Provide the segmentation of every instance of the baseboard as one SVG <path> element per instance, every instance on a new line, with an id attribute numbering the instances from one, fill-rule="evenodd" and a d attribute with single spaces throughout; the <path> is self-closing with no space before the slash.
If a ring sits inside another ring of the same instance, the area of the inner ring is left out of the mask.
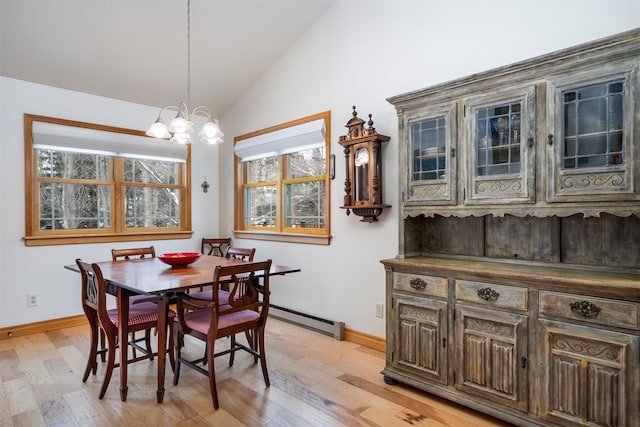
<path id="1" fill-rule="evenodd" d="M 376 350 L 383 352 L 387 351 L 386 350 L 386 340 L 382 338 L 370 335 L 357 331 L 349 329 L 345 329 L 345 340 L 351 342 Z"/>
<path id="2" fill-rule="evenodd" d="M 83 313 L 82 315 L 73 316 L 62 318 L 43 321 L 20 325 L 11 326 L 11 327 L 0 328 L 0 340 L 18 337 L 43 332 L 71 327 L 86 325 L 87 321 L 86 317 Z"/>

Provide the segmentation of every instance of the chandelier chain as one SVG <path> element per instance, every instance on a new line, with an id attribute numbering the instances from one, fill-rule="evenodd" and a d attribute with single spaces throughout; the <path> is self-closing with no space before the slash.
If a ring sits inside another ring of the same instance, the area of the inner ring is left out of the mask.
<path id="1" fill-rule="evenodd" d="M 187 54 L 188 58 L 187 71 L 187 107 L 191 109 L 191 38 L 190 15 L 190 0 L 187 0 Z"/>

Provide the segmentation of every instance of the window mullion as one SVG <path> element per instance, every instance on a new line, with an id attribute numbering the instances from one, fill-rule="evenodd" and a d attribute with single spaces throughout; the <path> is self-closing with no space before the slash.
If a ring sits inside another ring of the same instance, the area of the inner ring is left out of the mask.
<path id="1" fill-rule="evenodd" d="M 286 164 L 284 155 L 278 155 L 277 158 L 277 182 L 276 186 L 277 216 L 276 229 L 278 232 L 282 232 L 284 225 L 285 205 L 284 194 L 283 181 L 286 176 Z"/>
<path id="2" fill-rule="evenodd" d="M 119 157 L 111 158 L 112 166 L 110 170 L 112 174 L 111 178 L 111 194 L 112 192 L 111 200 L 113 208 L 111 211 L 111 220 L 116 232 L 119 233 L 123 232 L 126 218 L 124 202 L 125 197 L 124 196 L 124 163 L 123 158 Z"/>

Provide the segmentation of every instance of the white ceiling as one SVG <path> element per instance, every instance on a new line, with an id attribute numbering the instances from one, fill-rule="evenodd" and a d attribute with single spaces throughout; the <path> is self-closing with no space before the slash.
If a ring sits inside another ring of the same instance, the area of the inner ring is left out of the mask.
<path id="1" fill-rule="evenodd" d="M 187 0 L 0 0 L 0 74 L 12 78 L 154 106 L 176 105 L 187 97 Z M 335 0 L 191 0 L 191 105 L 207 105 L 215 116 L 221 115 L 243 91 L 311 26 Z"/>

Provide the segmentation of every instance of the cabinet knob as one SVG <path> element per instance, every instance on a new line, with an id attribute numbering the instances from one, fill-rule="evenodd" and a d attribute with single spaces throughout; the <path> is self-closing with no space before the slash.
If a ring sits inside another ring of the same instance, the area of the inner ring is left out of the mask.
<path id="1" fill-rule="evenodd" d="M 414 278 L 410 280 L 409 285 L 413 288 L 418 290 L 422 290 L 426 288 L 427 283 L 423 280 L 419 278 Z"/>
<path id="2" fill-rule="evenodd" d="M 585 300 L 582 301 L 578 301 L 570 303 L 569 306 L 572 312 L 579 315 L 586 317 L 596 317 L 602 309 L 596 305 L 589 302 Z"/>
<path id="3" fill-rule="evenodd" d="M 482 288 L 477 291 L 477 295 L 481 298 L 487 301 L 493 301 L 497 300 L 500 295 L 499 293 L 492 289 L 488 287 L 486 288 Z"/>
<path id="4" fill-rule="evenodd" d="M 549 134 L 548 137 L 548 143 L 550 146 L 553 145 L 553 134 Z"/>

